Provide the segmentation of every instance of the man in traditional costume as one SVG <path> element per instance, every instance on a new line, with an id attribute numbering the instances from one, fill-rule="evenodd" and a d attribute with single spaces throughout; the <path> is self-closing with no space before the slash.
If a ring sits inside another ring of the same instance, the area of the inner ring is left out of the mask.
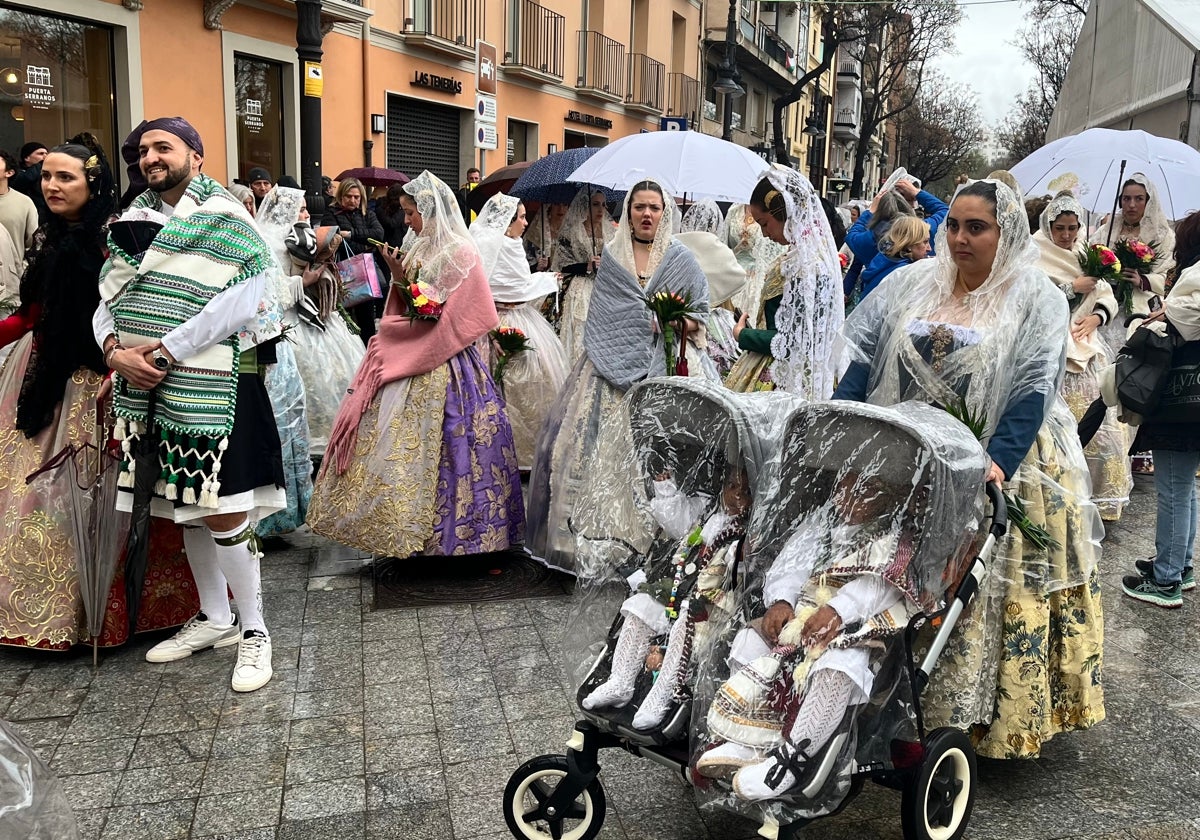
<path id="1" fill-rule="evenodd" d="M 101 301 L 93 320 L 95 336 L 115 374 L 113 386 L 116 435 L 125 450 L 117 508 L 131 510 L 135 444 L 151 423 L 158 428 L 160 473 L 151 506 L 152 514 L 180 523 L 188 559 L 200 596 L 201 610 L 173 637 L 147 652 L 148 662 L 184 659 L 199 650 L 239 645 L 231 687 L 236 691 L 254 691 L 271 680 L 271 641 L 263 618 L 259 565 L 261 554 L 251 525 L 259 518 L 285 506 L 280 443 L 259 366 L 268 362 L 265 342 L 280 335 L 280 320 L 268 289 L 275 262 L 243 205 L 216 181 L 201 173 L 203 146 L 197 131 L 180 116 L 142 122 L 125 142 L 136 151 L 148 187 L 110 228 L 109 257 L 100 274 Z M 232 613 L 226 588 L 233 593 L 241 616 Z"/>

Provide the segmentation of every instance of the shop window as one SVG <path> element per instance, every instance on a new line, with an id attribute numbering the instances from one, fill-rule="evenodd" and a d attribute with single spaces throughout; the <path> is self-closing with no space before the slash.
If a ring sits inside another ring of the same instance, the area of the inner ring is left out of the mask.
<path id="1" fill-rule="evenodd" d="M 15 152 L 25 143 L 33 140 L 52 146 L 86 130 L 95 135 L 110 157 L 119 160 L 118 145 L 114 138 L 113 36 L 110 29 L 70 19 L 0 7 L 0 147 Z"/>
<path id="2" fill-rule="evenodd" d="M 245 180 L 253 167 L 264 167 L 275 181 L 285 173 L 284 133 L 283 65 L 251 56 L 236 54 L 234 75 L 237 124 L 237 177 Z"/>
<path id="3" fill-rule="evenodd" d="M 507 163 L 511 164 L 519 162 L 535 160 L 538 156 L 538 128 L 536 124 L 509 118 L 508 123 L 507 150 Z"/>

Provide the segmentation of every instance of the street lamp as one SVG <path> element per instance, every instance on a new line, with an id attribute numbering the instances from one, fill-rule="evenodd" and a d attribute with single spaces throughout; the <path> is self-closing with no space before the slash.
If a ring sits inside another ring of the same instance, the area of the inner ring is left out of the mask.
<path id="1" fill-rule="evenodd" d="M 724 95 L 723 130 L 722 139 L 732 141 L 732 128 L 733 104 L 735 99 L 744 95 L 745 91 L 740 84 L 741 78 L 738 72 L 736 60 L 737 32 L 736 24 L 737 0 L 730 0 L 727 25 L 725 59 L 718 67 L 719 76 L 713 83 L 713 90 Z"/>

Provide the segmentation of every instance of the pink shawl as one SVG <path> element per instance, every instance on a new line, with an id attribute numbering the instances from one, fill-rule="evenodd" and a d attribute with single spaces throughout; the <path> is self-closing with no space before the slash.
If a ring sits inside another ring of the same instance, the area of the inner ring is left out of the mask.
<path id="1" fill-rule="evenodd" d="M 379 389 L 388 383 L 433 371 L 498 326 L 499 320 L 485 273 L 477 259 L 460 287 L 447 297 L 440 320 L 435 321 L 410 320 L 403 313 L 403 305 L 398 294 L 390 291 L 377 334 L 371 339 L 364 358 L 340 407 L 330 434 L 326 457 L 341 475 L 348 468 L 354 456 L 360 422 Z"/>

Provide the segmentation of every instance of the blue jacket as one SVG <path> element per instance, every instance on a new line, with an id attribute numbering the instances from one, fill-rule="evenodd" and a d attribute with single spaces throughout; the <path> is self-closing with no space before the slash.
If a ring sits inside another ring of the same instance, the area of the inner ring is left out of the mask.
<path id="1" fill-rule="evenodd" d="M 882 280 L 899 267 L 910 264 L 912 260 L 906 257 L 891 258 L 880 251 L 861 272 L 862 283 L 860 300 L 865 298 Z"/>
<path id="2" fill-rule="evenodd" d="M 873 216 L 869 210 L 861 213 L 858 219 L 847 233 L 845 242 L 849 245 L 856 258 L 868 266 L 878 253 L 876 231 L 866 228 Z M 925 212 L 925 220 L 930 229 L 930 254 L 934 253 L 934 243 L 938 229 L 948 213 L 948 205 L 923 189 L 917 193 L 917 202 Z"/>

